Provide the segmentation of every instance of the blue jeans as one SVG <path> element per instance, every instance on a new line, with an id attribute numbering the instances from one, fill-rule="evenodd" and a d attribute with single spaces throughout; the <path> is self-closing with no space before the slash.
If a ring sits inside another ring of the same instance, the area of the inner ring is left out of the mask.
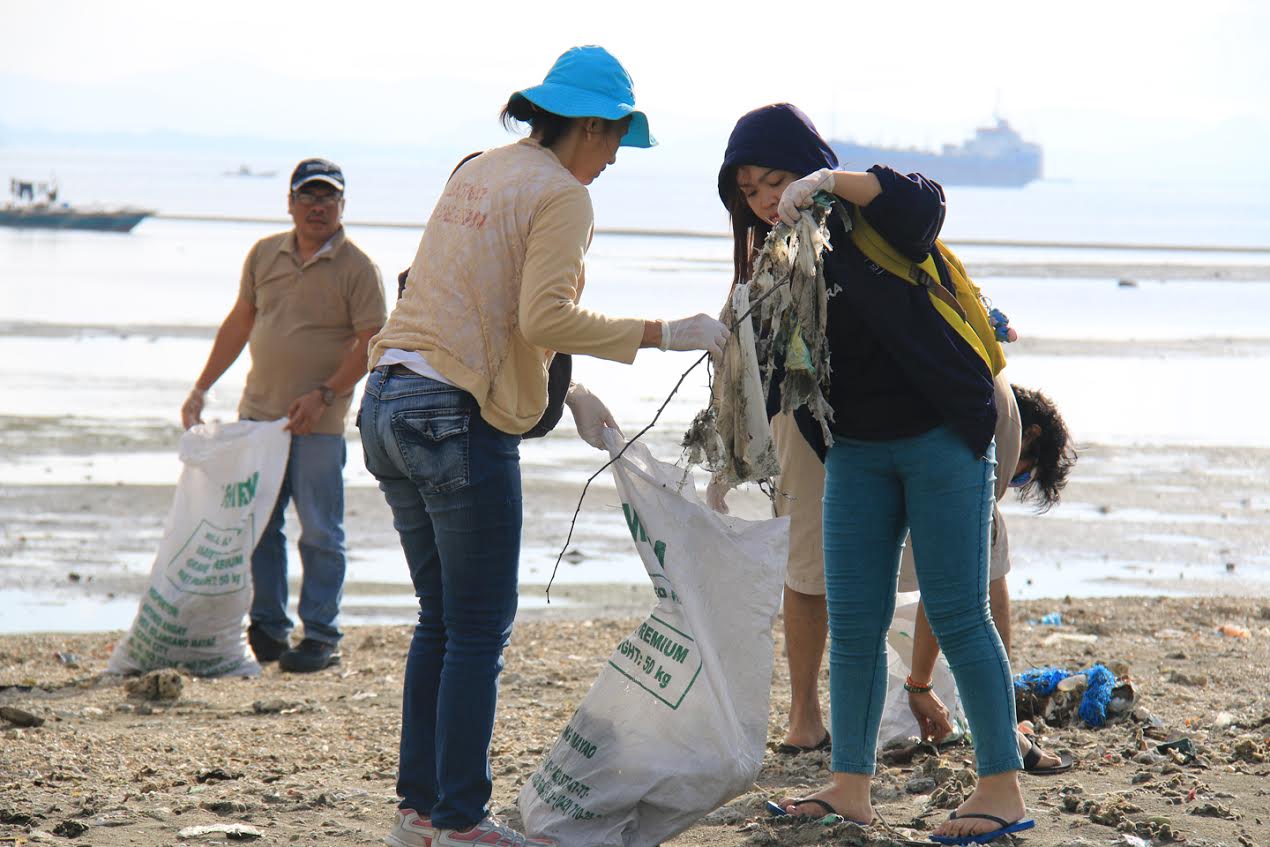
<path id="1" fill-rule="evenodd" d="M 299 550 L 303 569 L 298 614 L 304 625 L 304 637 L 336 645 L 343 638 L 337 620 L 346 570 L 343 473 L 347 450 L 344 435 L 329 434 L 292 435 L 288 462 L 275 507 L 254 551 L 251 562 L 254 591 L 250 615 L 251 622 L 271 638 L 281 641 L 287 638 L 294 625 L 287 613 L 288 596 L 286 539 L 283 531 L 286 505 L 294 499 L 301 527 Z"/>
<path id="2" fill-rule="evenodd" d="M 994 499 L 995 448 L 990 445 L 987 456 L 979 460 L 950 429 L 941 426 L 916 437 L 876 442 L 837 438 L 827 454 L 824 504 L 824 549 L 830 636 L 830 686 L 833 772 L 874 773 L 878 732 L 887 684 L 884 640 L 894 612 L 898 567 L 906 530 L 911 532 L 918 581 L 929 621 L 955 677 L 974 739 L 978 774 L 987 775 L 1022 768 L 1015 738 L 1015 703 L 1008 659 L 990 615 L 987 596 L 989 537 Z"/>
<path id="3" fill-rule="evenodd" d="M 486 818 L 493 784 L 488 754 L 494 722 L 498 679 L 517 607 L 522 505 L 518 436 L 502 433 L 485 423 L 471 394 L 418 375 L 376 370 L 369 375 L 359 421 L 367 469 L 376 477 L 391 509 L 420 608 L 406 664 L 397 789 L 402 806 L 431 818 L 436 827 L 464 829 Z"/>

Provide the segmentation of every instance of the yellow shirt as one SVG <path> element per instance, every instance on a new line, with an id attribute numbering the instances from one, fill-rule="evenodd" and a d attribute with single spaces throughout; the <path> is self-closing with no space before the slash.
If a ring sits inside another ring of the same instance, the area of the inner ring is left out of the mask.
<path id="1" fill-rule="evenodd" d="M 383 325 L 386 309 L 381 274 L 365 253 L 345 238 L 342 227 L 310 261 L 301 264 L 292 231 L 263 238 L 253 246 L 244 264 L 239 296 L 255 305 L 256 315 L 249 339 L 251 366 L 239 407 L 239 417 L 256 420 L 272 420 L 284 417 L 294 399 L 317 388 L 337 370 L 357 333 Z M 343 434 L 352 390 L 327 407 L 312 431 L 316 433 Z"/>
<path id="2" fill-rule="evenodd" d="M 593 231 L 593 214 L 588 191 L 550 151 L 529 138 L 488 152 L 465 164 L 447 185 L 424 231 L 404 292 L 381 332 L 372 339 L 368 363 L 373 368 L 388 348 L 420 352 L 438 373 L 475 397 L 484 419 L 493 427 L 513 435 L 529 430 L 539 419 L 547 403 L 547 366 L 553 351 L 591 356 L 632 363 L 643 335 L 643 319 L 612 318 L 577 306 L 584 286 L 584 258 Z"/>

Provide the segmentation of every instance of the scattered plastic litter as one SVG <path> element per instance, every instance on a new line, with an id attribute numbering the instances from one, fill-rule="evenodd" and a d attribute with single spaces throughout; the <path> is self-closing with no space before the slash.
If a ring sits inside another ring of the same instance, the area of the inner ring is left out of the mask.
<path id="1" fill-rule="evenodd" d="M 264 831 L 252 826 L 243 824 L 213 824 L 215 825 L 195 826 L 183 828 L 177 833 L 177 837 L 181 840 L 211 836 L 223 836 L 230 841 L 242 841 L 255 840 L 263 837 Z"/>
<path id="2" fill-rule="evenodd" d="M 1080 633 L 1073 633 L 1055 632 L 1047 636 L 1042 641 L 1042 646 L 1053 646 L 1064 643 L 1071 643 L 1092 644 L 1098 642 L 1098 636 L 1094 634 Z"/>
<path id="3" fill-rule="evenodd" d="M 1160 744 L 1155 747 L 1156 752 L 1167 754 L 1171 751 L 1175 751 L 1183 757 L 1183 762 L 1188 763 L 1194 759 L 1196 755 L 1194 746 L 1189 737 L 1184 737 Z"/>
<path id="4" fill-rule="evenodd" d="M 1014 677 L 1014 688 L 1030 690 L 1039 696 L 1047 696 L 1055 690 L 1059 682 L 1072 675 L 1068 671 L 1052 667 L 1033 669 L 1021 672 Z"/>
<path id="5" fill-rule="evenodd" d="M 1033 620 L 1029 622 L 1034 625 L 1057 626 L 1062 625 L 1062 617 L 1060 612 L 1052 612 L 1046 614 L 1037 620 Z"/>
<path id="6" fill-rule="evenodd" d="M 1252 633 L 1246 628 L 1234 624 L 1226 623 L 1217 628 L 1217 632 L 1226 637 L 1245 639 L 1249 639 Z"/>
<path id="7" fill-rule="evenodd" d="M 1024 671 L 1015 676 L 1014 685 L 1017 690 L 1028 691 L 1042 698 L 1051 696 L 1064 680 L 1076 676 L 1085 676 L 1086 687 L 1076 713 L 1091 727 L 1100 727 L 1105 723 L 1107 712 L 1115 682 L 1114 674 L 1101 664 L 1096 664 L 1077 675 L 1058 668 L 1049 667 Z"/>
<path id="8" fill-rule="evenodd" d="M 1088 687 L 1077 712 L 1090 727 L 1100 727 L 1105 723 L 1108 704 L 1111 699 L 1111 692 L 1115 684 L 1115 677 L 1104 665 L 1097 664 L 1083 673 L 1088 680 Z"/>

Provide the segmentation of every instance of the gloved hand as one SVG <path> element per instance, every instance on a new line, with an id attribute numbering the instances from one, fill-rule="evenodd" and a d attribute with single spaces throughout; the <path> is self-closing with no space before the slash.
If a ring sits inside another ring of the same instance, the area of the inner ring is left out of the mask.
<path id="1" fill-rule="evenodd" d="M 725 515 L 729 514 L 729 509 L 726 502 L 726 495 L 731 489 L 713 476 L 706 489 L 706 500 L 707 504 L 712 510 Z"/>
<path id="2" fill-rule="evenodd" d="M 664 351 L 669 350 L 684 351 L 707 350 L 716 355 L 721 355 L 729 333 L 728 328 L 718 320 L 703 313 L 694 316 L 672 321 L 660 321 L 662 333 L 660 349 Z"/>
<path id="3" fill-rule="evenodd" d="M 194 387 L 181 407 L 181 418 L 183 427 L 187 430 L 193 426 L 202 422 L 201 415 L 204 407 L 206 392 Z"/>
<path id="4" fill-rule="evenodd" d="M 579 434 L 586 443 L 598 449 L 606 449 L 602 435 L 604 427 L 609 427 L 617 431 L 620 436 L 621 431 L 610 412 L 601 400 L 580 384 L 574 383 L 564 399 L 572 414 Z"/>
<path id="5" fill-rule="evenodd" d="M 828 168 L 823 168 L 789 184 L 784 191 L 778 205 L 778 213 L 784 223 L 793 226 L 801 215 L 800 209 L 810 206 L 814 195 L 818 190 L 832 192 L 834 187 L 834 172 Z"/>

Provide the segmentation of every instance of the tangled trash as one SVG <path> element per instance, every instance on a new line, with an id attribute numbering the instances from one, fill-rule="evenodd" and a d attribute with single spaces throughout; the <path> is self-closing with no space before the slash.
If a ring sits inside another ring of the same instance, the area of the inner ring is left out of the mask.
<path id="1" fill-rule="evenodd" d="M 1115 675 L 1102 664 L 1097 664 L 1076 674 L 1059 668 L 1049 667 L 1027 670 L 1016 675 L 1013 682 L 1016 692 L 1030 693 L 1038 698 L 1049 698 L 1057 692 L 1064 680 L 1084 676 L 1084 690 L 1076 710 L 1077 714 L 1088 726 L 1096 728 L 1105 724 L 1116 683 Z"/>
<path id="2" fill-rule="evenodd" d="M 731 487 L 747 482 L 764 480 L 779 472 L 766 411 L 774 380 L 779 372 L 780 411 L 789 412 L 805 405 L 821 427 L 827 445 L 833 442 L 829 426 L 834 416 L 824 393 L 830 382 L 829 348 L 825 337 L 828 297 L 835 293 L 827 288 L 822 253 L 830 248 L 827 221 L 833 203 L 823 192 L 793 227 L 780 223 L 773 228 L 756 258 L 751 279 L 736 286 L 720 320 L 735 328 L 718 360 L 708 407 L 697 415 L 683 440 L 689 464 L 703 465 L 714 474 L 714 482 Z"/>

